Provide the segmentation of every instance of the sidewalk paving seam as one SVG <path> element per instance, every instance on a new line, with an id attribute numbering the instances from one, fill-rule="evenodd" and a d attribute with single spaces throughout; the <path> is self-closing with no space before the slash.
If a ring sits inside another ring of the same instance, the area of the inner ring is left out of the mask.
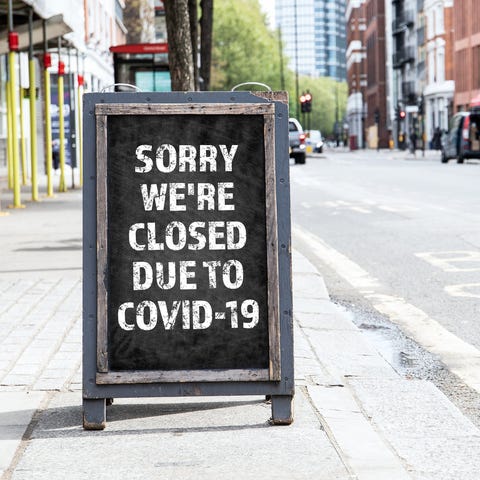
<path id="1" fill-rule="evenodd" d="M 354 470 L 349 463 L 337 440 L 332 431 L 319 410 L 317 406 L 314 402 L 308 390 L 307 386 L 299 386 L 301 387 L 296 387 L 301 389 L 308 401 L 316 416 L 321 427 L 324 431 L 342 463 L 353 480 L 358 478 Z M 339 385 L 332 385 L 331 388 L 343 388 L 343 386 Z"/>
<path id="2" fill-rule="evenodd" d="M 32 436 L 34 430 L 41 418 L 43 414 L 49 406 L 56 392 L 52 391 L 45 391 L 43 397 L 34 413 L 33 414 L 23 434 L 19 444 L 8 467 L 3 473 L 0 480 L 10 480 L 18 464 L 22 458 L 27 448 Z"/>

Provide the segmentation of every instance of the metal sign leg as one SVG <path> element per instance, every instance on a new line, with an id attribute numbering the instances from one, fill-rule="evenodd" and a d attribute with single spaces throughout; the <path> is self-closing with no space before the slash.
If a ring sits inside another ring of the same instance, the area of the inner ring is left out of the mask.
<path id="1" fill-rule="evenodd" d="M 272 395 L 271 399 L 272 401 L 272 423 L 275 425 L 290 425 L 293 421 L 293 396 L 289 395 Z"/>
<path id="2" fill-rule="evenodd" d="M 86 430 L 103 430 L 106 425 L 106 398 L 98 399 L 87 399 L 83 398 L 83 428 Z"/>

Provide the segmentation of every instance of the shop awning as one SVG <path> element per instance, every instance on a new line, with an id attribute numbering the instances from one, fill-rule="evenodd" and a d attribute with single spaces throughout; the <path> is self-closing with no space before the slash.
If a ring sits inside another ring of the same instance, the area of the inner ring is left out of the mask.
<path id="1" fill-rule="evenodd" d="M 47 41 L 55 39 L 73 31 L 63 20 L 63 15 L 59 14 L 46 19 L 46 35 Z M 19 47 L 22 52 L 28 50 L 29 44 L 29 28 L 28 23 L 24 23 L 15 27 L 15 31 L 19 33 Z M 39 46 L 43 45 L 43 20 L 35 20 L 33 23 L 33 42 L 34 46 Z M 8 44 L 7 40 L 9 31 L 5 30 L 0 33 L 0 54 L 8 53 Z"/>

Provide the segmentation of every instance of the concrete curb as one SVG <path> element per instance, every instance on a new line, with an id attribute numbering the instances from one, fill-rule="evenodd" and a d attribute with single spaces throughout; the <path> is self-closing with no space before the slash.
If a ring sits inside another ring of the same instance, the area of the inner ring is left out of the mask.
<path id="1" fill-rule="evenodd" d="M 311 400 L 332 443 L 351 472 L 359 479 L 383 480 L 417 478 L 434 480 L 458 478 L 476 480 L 480 466 L 480 459 L 468 453 L 480 450 L 480 431 L 431 382 L 402 377 L 353 323 L 348 313 L 325 298 L 303 298 L 297 287 L 304 285 L 303 279 L 295 286 L 299 273 L 309 276 L 312 284 L 324 281 L 311 263 L 297 252 L 294 256 L 294 301 L 295 321 L 304 343 L 308 343 L 320 367 L 320 373 L 304 376 L 303 380 Z"/>

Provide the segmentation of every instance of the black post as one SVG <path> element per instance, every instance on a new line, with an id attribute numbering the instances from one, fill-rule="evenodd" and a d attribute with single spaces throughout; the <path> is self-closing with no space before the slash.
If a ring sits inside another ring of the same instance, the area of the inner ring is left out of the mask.
<path id="1" fill-rule="evenodd" d="M 299 89 L 298 66 L 298 42 L 297 19 L 297 0 L 294 0 L 294 21 L 295 43 L 295 71 L 296 93 L 296 117 L 300 119 L 299 112 L 300 114 L 299 107 Z"/>

